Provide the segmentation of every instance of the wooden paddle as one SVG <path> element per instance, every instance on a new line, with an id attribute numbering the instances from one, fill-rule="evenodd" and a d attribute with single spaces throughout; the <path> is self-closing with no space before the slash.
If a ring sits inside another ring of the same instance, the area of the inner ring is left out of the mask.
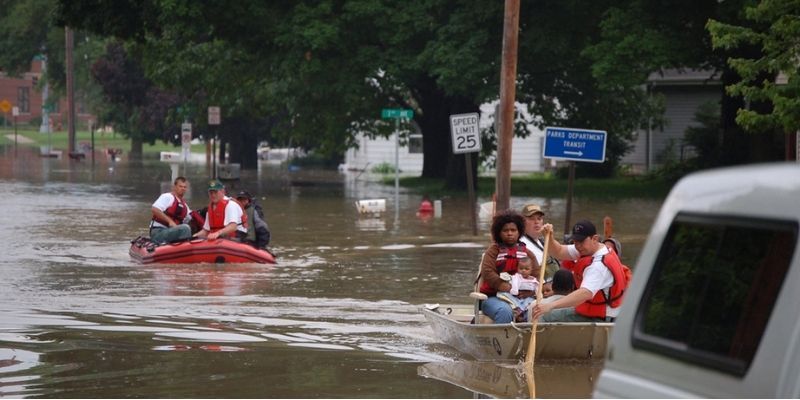
<path id="1" fill-rule="evenodd" d="M 531 321 L 531 335 L 525 359 L 525 373 L 527 385 L 530 393 L 530 398 L 535 398 L 535 384 L 533 370 L 533 362 L 535 357 L 536 343 L 536 332 L 538 323 L 538 319 Z M 542 287 L 544 283 L 545 268 L 548 257 L 548 249 L 552 232 L 548 231 L 545 236 L 543 254 L 542 258 L 544 265 L 540 265 L 539 282 L 539 287 L 536 296 L 536 305 L 540 304 L 543 298 L 542 291 Z"/>

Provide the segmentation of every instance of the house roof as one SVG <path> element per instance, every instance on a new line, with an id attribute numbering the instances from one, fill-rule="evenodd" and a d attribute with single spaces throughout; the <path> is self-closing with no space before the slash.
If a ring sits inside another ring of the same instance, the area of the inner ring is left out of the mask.
<path id="1" fill-rule="evenodd" d="M 662 69 L 652 73 L 648 77 L 647 81 L 651 84 L 660 86 L 665 85 L 721 85 L 718 71 L 706 69 Z"/>

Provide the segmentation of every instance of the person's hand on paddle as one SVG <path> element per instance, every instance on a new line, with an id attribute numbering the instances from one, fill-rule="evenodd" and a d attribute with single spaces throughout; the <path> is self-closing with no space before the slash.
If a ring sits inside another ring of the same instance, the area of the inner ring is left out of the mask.
<path id="1" fill-rule="evenodd" d="M 552 303 L 532 303 L 533 307 L 532 308 L 532 320 L 537 320 L 544 314 L 550 312 L 553 308 Z"/>
<path id="2" fill-rule="evenodd" d="M 549 223 L 545 223 L 547 224 L 544 224 L 541 231 L 542 235 L 546 235 L 548 233 L 554 234 L 553 228 L 553 225 Z"/>

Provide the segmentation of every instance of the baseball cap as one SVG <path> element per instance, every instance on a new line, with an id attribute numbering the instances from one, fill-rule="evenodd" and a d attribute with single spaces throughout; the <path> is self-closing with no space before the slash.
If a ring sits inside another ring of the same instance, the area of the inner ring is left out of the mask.
<path id="1" fill-rule="evenodd" d="M 224 185 L 220 182 L 216 180 L 213 180 L 209 182 L 208 191 L 216 191 L 224 189 Z"/>
<path id="2" fill-rule="evenodd" d="M 545 214 L 537 204 L 528 204 L 523 207 L 522 211 L 522 215 L 526 217 L 529 217 L 537 213 L 541 213 L 539 214 L 545 215 Z"/>
<path id="3" fill-rule="evenodd" d="M 574 225 L 571 231 L 570 240 L 575 241 L 582 241 L 586 238 L 597 234 L 595 226 L 590 221 L 586 220 L 581 220 Z"/>
<path id="4" fill-rule="evenodd" d="M 245 191 L 240 191 L 236 196 L 237 199 L 241 198 L 245 198 L 249 200 L 252 200 L 252 196 L 249 192 Z"/>

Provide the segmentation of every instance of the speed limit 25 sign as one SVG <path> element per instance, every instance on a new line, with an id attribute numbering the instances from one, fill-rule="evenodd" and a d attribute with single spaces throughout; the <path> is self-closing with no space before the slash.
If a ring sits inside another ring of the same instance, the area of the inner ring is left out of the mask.
<path id="1" fill-rule="evenodd" d="M 452 137 L 453 151 L 455 154 L 477 152 L 481 151 L 481 146 L 479 124 L 479 113 L 470 113 L 468 114 L 458 114 L 450 116 L 450 122 Z"/>

